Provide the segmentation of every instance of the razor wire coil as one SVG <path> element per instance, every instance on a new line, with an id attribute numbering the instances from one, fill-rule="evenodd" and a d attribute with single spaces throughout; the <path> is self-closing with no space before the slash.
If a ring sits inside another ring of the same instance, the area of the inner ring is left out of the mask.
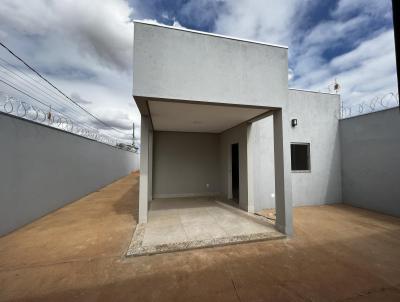
<path id="1" fill-rule="evenodd" d="M 115 146 L 118 143 L 116 139 L 112 138 L 100 133 L 95 129 L 90 129 L 83 127 L 73 120 L 59 114 L 51 111 L 51 107 L 44 109 L 25 101 L 20 100 L 12 96 L 4 95 L 6 97 L 0 98 L 0 111 L 12 115 L 35 122 L 53 127 L 68 132 L 94 140 L 107 144 Z"/>
<path id="2" fill-rule="evenodd" d="M 370 113 L 392 108 L 399 106 L 399 92 L 390 92 L 380 96 L 376 96 L 369 100 L 365 101 L 352 105 L 344 106 L 343 104 L 341 107 L 341 119 L 344 119 L 356 116 Z"/>

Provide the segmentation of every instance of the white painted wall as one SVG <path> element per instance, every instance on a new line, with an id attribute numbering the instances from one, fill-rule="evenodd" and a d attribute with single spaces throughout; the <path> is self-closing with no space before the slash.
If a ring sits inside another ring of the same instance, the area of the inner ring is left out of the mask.
<path id="1" fill-rule="evenodd" d="M 278 47 L 218 37 L 148 24 L 134 23 L 133 95 L 156 98 L 211 102 L 266 106 L 281 107 L 287 101 L 288 73 L 288 52 L 287 48 Z"/>
<path id="2" fill-rule="evenodd" d="M 154 131 L 153 188 L 153 197 L 158 198 L 192 196 L 221 195 L 225 198 L 231 198 L 228 193 L 231 189 L 231 144 L 239 143 L 239 206 L 247 210 L 248 201 L 247 178 L 247 136 L 248 124 L 243 124 L 226 131 L 220 134 Z M 209 183 L 209 187 L 205 186 Z"/>
<path id="3" fill-rule="evenodd" d="M 153 100 L 215 103 L 279 109 L 274 112 L 275 146 L 275 169 L 277 207 L 277 227 L 289 235 L 292 230 L 291 203 L 292 205 L 289 164 L 290 158 L 287 146 L 288 125 L 284 123 L 288 115 L 288 48 L 268 45 L 224 37 L 218 37 L 204 33 L 194 32 L 135 22 L 134 28 L 133 95 L 142 114 L 148 114 L 144 102 Z M 252 178 L 253 174 L 248 174 L 247 167 L 248 158 L 252 158 L 252 145 L 246 145 L 252 130 L 247 124 L 221 133 L 221 190 L 228 198 L 229 186 L 229 164 L 227 159 L 230 152 L 230 144 L 239 142 L 240 174 L 239 203 L 242 208 L 253 210 L 253 186 L 247 189 L 247 181 Z M 251 173 L 253 160 L 249 164 L 249 173 Z"/>
<path id="4" fill-rule="evenodd" d="M 293 204 L 295 206 L 324 204 L 342 202 L 341 187 L 341 167 L 340 156 L 339 121 L 340 97 L 336 95 L 294 90 L 289 90 L 288 117 L 286 123 L 290 124 L 292 118 L 297 118 L 299 126 L 289 129 L 288 143 L 299 142 L 310 143 L 311 171 L 302 173 L 296 172 L 291 172 Z M 274 190 L 273 122 L 271 116 L 254 123 L 252 134 L 254 140 L 253 153 L 254 179 L 254 192 L 255 210 L 275 207 Z"/>
<path id="5" fill-rule="evenodd" d="M 153 197 L 158 198 L 190 196 L 218 195 L 220 191 L 219 166 L 220 166 L 219 155 L 219 134 L 201 133 L 173 132 L 167 132 L 153 131 L 154 142 L 153 179 Z"/>
<path id="6" fill-rule="evenodd" d="M 295 90 L 289 90 L 289 111 L 290 119 L 297 118 L 299 125 L 291 129 L 289 138 L 290 142 L 301 142 L 310 143 L 311 172 L 307 173 L 292 173 L 292 182 L 293 206 L 325 204 L 342 202 L 341 179 L 341 165 L 340 146 L 339 129 L 340 97 L 335 95 Z"/>
<path id="7" fill-rule="evenodd" d="M 153 141 L 152 126 L 149 117 L 142 115 L 141 118 L 141 125 L 140 148 L 140 171 L 139 194 L 139 223 L 146 223 L 148 218 L 148 213 L 149 203 L 152 198 L 152 163 L 153 159 L 152 150 Z"/>
<path id="8" fill-rule="evenodd" d="M 253 190 L 254 210 L 258 211 L 262 209 L 275 207 L 274 141 L 273 134 L 273 115 L 252 123 L 250 132 L 250 125 L 245 123 L 219 134 L 219 155 L 215 155 L 216 141 L 211 144 L 203 138 L 208 138 L 211 134 L 168 132 L 156 132 L 155 139 L 155 164 L 157 168 L 154 172 L 154 183 L 156 194 L 176 196 L 183 195 L 205 195 L 210 192 L 204 190 L 206 181 L 216 183 L 211 192 L 220 192 L 224 198 L 230 198 L 229 194 L 231 186 L 231 161 L 230 156 L 231 144 L 239 143 L 240 170 L 240 189 L 239 204 L 241 208 L 253 210 L 247 186 L 247 180 L 250 175 L 253 179 Z M 298 118 L 298 126 L 294 128 L 289 127 L 289 136 L 285 142 L 286 148 L 290 149 L 290 142 L 299 142 L 310 143 L 311 167 L 311 172 L 291 172 L 293 206 L 324 204 L 341 202 L 341 179 L 340 146 L 338 127 L 339 123 L 338 116 L 340 101 L 339 96 L 335 95 L 294 90 L 289 90 L 289 104 L 285 122 L 290 125 L 292 118 Z M 190 171 L 203 171 L 197 176 L 185 177 L 185 183 L 181 181 L 182 175 L 176 171 L 186 171 L 184 175 L 190 175 Z M 217 166 L 219 170 L 220 180 L 211 177 L 215 172 Z M 209 175 L 203 169 L 209 169 Z M 205 163 L 214 162 L 211 166 Z M 191 158 L 189 154 L 197 155 Z M 252 161 L 252 168 L 248 162 Z M 216 140 L 218 135 L 213 134 Z M 246 171 L 250 167 L 249 174 Z"/>
<path id="9" fill-rule="evenodd" d="M 275 208 L 275 186 L 274 163 L 274 149 L 273 126 L 273 116 L 270 116 L 253 123 L 251 134 L 251 139 L 253 142 L 253 146 L 252 150 L 253 154 L 253 174 L 254 176 L 253 181 L 254 201 L 255 211 L 268 208 Z"/>

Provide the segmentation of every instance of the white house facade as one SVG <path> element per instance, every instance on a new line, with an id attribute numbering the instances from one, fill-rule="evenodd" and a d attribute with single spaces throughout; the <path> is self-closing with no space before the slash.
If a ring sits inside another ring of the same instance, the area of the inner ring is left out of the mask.
<path id="1" fill-rule="evenodd" d="M 339 126 L 340 99 L 338 95 L 288 89 L 288 47 L 280 46 L 135 21 L 134 25 L 133 96 L 141 113 L 141 143 L 140 166 L 139 223 L 147 223 L 149 204 L 154 198 L 212 196 L 225 200 L 236 200 L 238 207 L 249 212 L 255 212 L 268 208 L 276 208 L 276 227 L 279 231 L 289 235 L 293 232 L 292 219 L 292 207 L 298 205 L 333 203 L 342 201 L 340 155 Z"/>

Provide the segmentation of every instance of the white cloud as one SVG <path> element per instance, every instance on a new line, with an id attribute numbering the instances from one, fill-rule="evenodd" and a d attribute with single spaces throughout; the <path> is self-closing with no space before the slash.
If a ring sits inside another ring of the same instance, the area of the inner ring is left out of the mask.
<path id="1" fill-rule="evenodd" d="M 393 32 L 390 28 L 382 26 L 376 26 L 376 22 L 391 22 L 391 6 L 389 0 L 374 1 L 370 0 L 340 0 L 337 6 L 329 12 L 330 17 L 321 21 L 310 28 L 304 29 L 298 25 L 303 21 L 308 21 L 310 9 L 318 2 L 312 0 L 308 1 L 293 0 L 281 1 L 258 1 L 254 0 L 236 1 L 227 0 L 227 10 L 220 15 L 216 21 L 216 32 L 245 38 L 289 45 L 289 80 L 291 86 L 319 91 L 327 91 L 336 78 L 341 85 L 342 100 L 346 103 L 356 103 L 374 96 L 397 90 L 396 79 Z M 325 56 L 327 52 L 335 53 L 340 48 L 340 55 L 331 57 Z"/>
<path id="2" fill-rule="evenodd" d="M 289 81 L 293 79 L 294 75 L 294 71 L 290 68 L 288 70 L 288 79 Z"/>
<path id="3" fill-rule="evenodd" d="M 220 5 L 226 2 L 222 0 L 187 0 L 189 1 L 184 1 L 181 7 L 179 7 L 179 16 L 181 20 L 188 21 L 193 24 L 194 23 L 204 26 L 207 26 L 208 24 L 212 24 L 216 17 L 219 12 Z"/>
<path id="4" fill-rule="evenodd" d="M 215 26 L 216 32 L 221 34 L 232 35 L 243 38 L 257 40 L 262 40 L 266 42 L 288 44 L 290 40 L 290 36 L 291 28 L 295 26 L 296 13 L 300 11 L 302 2 L 294 0 L 276 1 L 259 1 L 255 0 L 239 1 L 229 0 L 225 2 L 226 8 L 218 17 Z"/>
<path id="5" fill-rule="evenodd" d="M 3 0 L 0 4 L 0 36 L 2 41 L 33 66 L 43 73 L 70 96 L 77 99 L 85 107 L 111 123 L 110 117 L 116 120 L 115 125 L 127 133 L 131 133 L 127 125 L 132 125 L 133 120 L 137 123 L 140 119 L 131 94 L 132 76 L 132 65 L 133 26 L 129 18 L 133 11 L 125 0 L 105 0 L 98 3 L 88 0 L 27 1 Z M 115 110 L 121 114 L 111 114 Z"/>
<path id="6" fill-rule="evenodd" d="M 388 30 L 371 39 L 367 40 L 362 43 L 355 49 L 351 51 L 340 56 L 336 57 L 331 61 L 330 65 L 340 70 L 346 69 L 350 69 L 358 66 L 362 61 L 369 60 L 379 57 L 379 54 L 385 55 L 389 54 L 393 54 L 394 48 L 393 39 L 394 35 L 393 30 Z"/>
<path id="7" fill-rule="evenodd" d="M 296 75 L 291 84 L 295 86 L 320 91 L 326 91 L 336 78 L 342 88 L 340 92 L 345 105 L 356 104 L 371 99 L 375 96 L 397 91 L 396 81 L 395 56 L 393 32 L 391 29 L 379 29 L 374 32 L 365 32 L 372 20 L 364 15 L 360 15 L 347 20 L 339 20 L 324 22 L 316 26 L 305 38 L 302 43 L 295 45 L 297 48 L 292 56 L 293 68 Z M 351 45 L 354 42 L 355 48 L 329 60 L 325 59 L 323 54 L 333 48 Z"/>
<path id="8" fill-rule="evenodd" d="M 162 23 L 161 23 L 154 19 L 144 19 L 140 20 L 140 21 L 152 24 L 159 25 L 166 25 Z M 184 27 L 176 20 L 174 20 L 172 26 L 175 27 L 185 29 L 185 27 Z"/>
<path id="9" fill-rule="evenodd" d="M 332 13 L 332 15 L 337 18 L 345 18 L 352 14 L 356 11 L 356 13 L 362 11 L 362 13 L 370 16 L 382 18 L 383 17 L 391 17 L 391 5 L 390 1 L 384 0 L 377 1 L 375 0 L 340 0 L 338 4 L 336 9 Z"/>
<path id="10" fill-rule="evenodd" d="M 390 0 L 340 0 L 336 8 L 329 12 L 330 18 L 311 27 L 301 27 L 300 23 L 309 18 L 310 9 L 316 5 L 317 0 L 284 0 L 280 1 L 236 0 L 216 1 L 206 0 L 196 1 L 192 0 L 178 9 L 185 18 L 195 18 L 199 23 L 211 24 L 215 17 L 215 32 L 265 42 L 289 45 L 290 66 L 289 79 L 292 86 L 324 92 L 336 77 L 342 88 L 342 95 L 345 102 L 357 102 L 377 94 L 396 90 L 396 84 L 393 33 L 391 29 L 373 27 L 378 19 L 380 23 L 391 19 Z M 59 0 L 55 1 L 41 0 L 32 1 L 14 0 L 1 0 L 0 5 L 0 39 L 13 49 L 30 63 L 48 76 L 53 82 L 75 98 L 91 111 L 108 121 L 116 120 L 115 126 L 121 128 L 126 135 L 131 135 L 128 125 L 140 122 L 140 116 L 131 96 L 132 82 L 132 59 L 133 27 L 129 20 L 134 12 L 125 0 L 105 0 L 98 3 L 91 0 Z M 333 58 L 326 58 L 325 53 L 344 46 L 349 46 L 348 50 Z M 168 14 L 175 27 L 183 27 L 172 14 Z M 156 20 L 145 20 L 156 23 Z"/>
<path id="11" fill-rule="evenodd" d="M 87 60 L 91 63 L 95 62 L 110 68 L 129 70 L 129 59 L 131 55 L 132 37 L 132 25 L 129 18 L 132 10 L 124 0 L 110 0 L 102 1 L 100 5 L 94 5 L 93 1 L 87 0 L 75 1 L 69 0 L 47 1 L 21 1 L 5 0 L 0 3 L 0 23 L 3 33 L 6 32 L 8 40 L 13 40 L 13 34 L 23 38 L 25 43 L 30 38 L 36 47 L 46 46 L 46 52 L 30 53 L 31 58 L 38 60 L 38 63 L 46 63 L 46 57 L 51 56 L 50 64 L 56 60 L 66 60 L 65 65 L 70 64 L 77 65 Z M 90 64 L 83 64 L 84 67 L 90 68 Z M 74 57 L 69 58 L 70 54 Z"/>

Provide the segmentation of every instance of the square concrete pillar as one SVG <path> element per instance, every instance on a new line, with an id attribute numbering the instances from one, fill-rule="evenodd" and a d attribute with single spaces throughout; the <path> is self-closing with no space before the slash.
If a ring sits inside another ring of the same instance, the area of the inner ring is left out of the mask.
<path id="1" fill-rule="evenodd" d="M 275 190 L 276 212 L 276 227 L 279 231 L 289 235 L 293 234 L 292 201 L 291 174 L 291 162 L 290 145 L 288 139 L 289 122 L 286 118 L 286 113 L 285 109 L 281 109 L 274 112 L 273 116 L 274 134 L 274 151 L 275 173 Z"/>
<path id="2" fill-rule="evenodd" d="M 140 141 L 141 139 L 140 148 L 140 173 L 139 196 L 139 223 L 147 223 L 148 215 L 149 197 L 151 193 L 149 189 L 149 183 L 151 189 L 151 175 L 149 161 L 151 157 L 150 150 L 150 126 L 151 128 L 149 117 L 142 115 L 141 120 L 141 134 Z"/>
<path id="3" fill-rule="evenodd" d="M 148 145 L 149 154 L 148 159 L 148 200 L 149 204 L 150 202 L 153 198 L 153 196 L 152 192 L 153 192 L 152 188 L 153 178 L 153 132 L 152 128 L 149 128 L 149 132 L 148 140 L 149 138 Z"/>
<path id="4" fill-rule="evenodd" d="M 254 192 L 254 179 L 253 158 L 253 147 L 254 141 L 253 143 L 252 128 L 252 123 L 247 124 L 247 196 L 248 207 L 247 209 L 249 213 L 255 213 Z"/>

